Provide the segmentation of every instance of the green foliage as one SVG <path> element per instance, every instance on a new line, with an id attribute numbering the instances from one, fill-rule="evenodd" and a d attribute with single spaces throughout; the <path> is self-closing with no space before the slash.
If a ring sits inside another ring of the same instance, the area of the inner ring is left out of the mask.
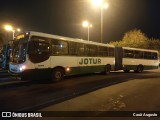
<path id="1" fill-rule="evenodd" d="M 159 59 L 160 57 L 160 40 L 158 39 L 152 39 L 154 38 L 150 39 L 148 45 L 149 45 L 149 49 L 158 50 L 159 52 Z"/>
<path id="2" fill-rule="evenodd" d="M 117 46 L 128 47 L 138 48 L 147 49 L 158 50 L 160 54 L 160 40 L 158 39 L 153 39 L 155 38 L 150 39 L 140 30 L 134 29 L 136 30 L 132 30 L 124 34 L 124 36 L 121 41 L 111 42 L 110 44 Z"/>
<path id="3" fill-rule="evenodd" d="M 137 48 L 145 48 L 145 49 L 149 47 L 148 44 L 148 38 L 145 34 L 140 31 L 142 30 L 140 30 L 134 29 L 136 30 L 132 30 L 126 33 L 125 34 L 123 38 L 122 37 L 122 41 L 119 41 L 118 43 L 118 41 L 110 43 L 110 44 L 118 46 L 130 47 Z"/>
<path id="4" fill-rule="evenodd" d="M 154 38 L 150 39 L 149 40 L 148 44 L 150 49 L 156 50 L 160 50 L 160 40 L 158 39 L 152 39 Z"/>
<path id="5" fill-rule="evenodd" d="M 142 30 L 138 30 L 137 29 L 130 31 L 126 33 L 125 34 L 122 40 L 122 45 L 127 47 L 142 48 L 148 48 L 147 41 L 148 43 L 148 39 L 145 34 L 140 31 Z"/>
<path id="6" fill-rule="evenodd" d="M 158 39 L 153 39 L 155 38 L 150 39 L 140 30 L 134 29 L 136 30 L 132 30 L 126 33 L 125 34 L 123 38 L 122 37 L 122 41 L 111 42 L 110 44 L 117 46 L 129 47 L 138 48 L 147 49 L 160 50 L 160 40 Z"/>

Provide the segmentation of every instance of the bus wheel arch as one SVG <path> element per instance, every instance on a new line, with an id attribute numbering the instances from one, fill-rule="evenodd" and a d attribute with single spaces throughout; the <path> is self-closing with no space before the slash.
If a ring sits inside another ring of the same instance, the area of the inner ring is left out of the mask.
<path id="1" fill-rule="evenodd" d="M 108 63 L 105 67 L 104 74 L 106 74 L 106 75 L 110 74 L 111 69 L 111 65 L 109 64 Z"/>
<path id="2" fill-rule="evenodd" d="M 60 66 L 56 67 L 52 70 L 51 75 L 51 80 L 54 82 L 58 82 L 64 79 L 65 71 L 63 67 L 58 67 Z"/>

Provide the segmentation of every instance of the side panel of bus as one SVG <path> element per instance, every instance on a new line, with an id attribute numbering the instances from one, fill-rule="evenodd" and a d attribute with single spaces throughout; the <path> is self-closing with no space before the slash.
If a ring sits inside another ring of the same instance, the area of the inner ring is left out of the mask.
<path id="1" fill-rule="evenodd" d="M 65 68 L 70 68 L 70 71 L 66 71 L 66 75 L 75 75 L 79 73 L 80 71 L 80 66 L 78 64 L 78 58 L 73 56 L 74 57 L 70 56 L 51 56 L 51 69 L 53 69 L 57 67 L 60 67 L 64 69 L 65 70 L 67 69 Z"/>
<path id="2" fill-rule="evenodd" d="M 130 49 L 123 49 L 123 70 L 137 70 L 138 66 L 144 67 L 143 68 L 143 70 L 158 69 L 158 53 L 148 50 L 149 51 L 145 50 L 140 50 L 134 49 L 128 48 Z"/>
<path id="3" fill-rule="evenodd" d="M 113 70 L 114 66 L 114 64 L 115 58 L 111 57 L 78 57 L 78 63 L 80 66 L 80 73 L 84 74 L 85 73 L 91 73 L 100 72 L 104 72 L 106 65 L 110 65 L 112 70 Z"/>

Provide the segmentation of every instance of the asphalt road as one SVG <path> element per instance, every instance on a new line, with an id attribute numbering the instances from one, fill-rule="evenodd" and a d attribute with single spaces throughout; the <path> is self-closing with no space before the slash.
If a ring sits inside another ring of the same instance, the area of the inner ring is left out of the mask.
<path id="1" fill-rule="evenodd" d="M 46 80 L 40 81 L 23 82 L 19 81 L 12 80 L 12 78 L 7 78 L 10 79 L 5 85 L 4 82 L 0 83 L 0 111 L 28 111 L 32 110 L 53 111 L 106 111 L 110 110 L 115 111 L 138 111 L 145 110 L 149 111 L 151 110 L 160 111 L 160 94 L 159 96 L 160 88 L 160 70 L 155 70 L 153 71 L 146 71 L 142 73 L 133 73 L 113 72 L 109 75 L 93 74 L 88 75 L 67 77 L 65 80 L 58 83 L 51 83 Z"/>

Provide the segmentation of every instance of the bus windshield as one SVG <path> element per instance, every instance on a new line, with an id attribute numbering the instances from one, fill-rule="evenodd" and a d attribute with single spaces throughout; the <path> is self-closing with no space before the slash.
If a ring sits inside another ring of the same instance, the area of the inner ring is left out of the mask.
<path id="1" fill-rule="evenodd" d="M 27 47 L 28 41 L 27 36 L 26 38 L 24 35 L 21 35 L 17 36 L 17 37 L 13 43 L 13 48 L 10 58 L 11 56 L 10 62 L 20 64 L 20 63 L 24 63 L 26 59 Z M 24 37 L 18 37 L 20 36 L 24 36 Z"/>

